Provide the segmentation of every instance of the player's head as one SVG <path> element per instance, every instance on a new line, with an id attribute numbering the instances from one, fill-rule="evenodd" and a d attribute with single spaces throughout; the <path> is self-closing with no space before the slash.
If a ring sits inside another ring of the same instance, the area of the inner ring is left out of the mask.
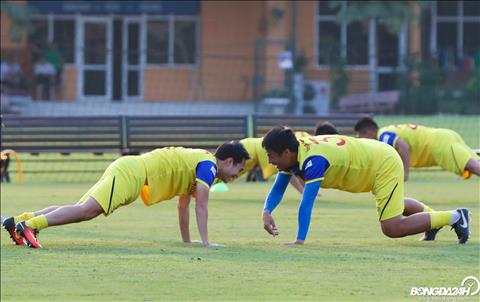
<path id="1" fill-rule="evenodd" d="M 265 136 L 262 142 L 262 146 L 267 152 L 270 163 L 276 166 L 279 170 L 283 170 L 291 167 L 297 164 L 297 156 L 298 148 L 299 144 L 295 136 L 294 132 L 291 128 L 284 126 L 278 126 L 271 129 Z"/>
<path id="2" fill-rule="evenodd" d="M 356 124 L 354 128 L 355 132 L 356 132 L 358 137 L 363 138 L 367 138 L 376 139 L 378 130 L 379 129 L 377 124 L 372 118 L 368 117 L 362 117 Z"/>
<path id="3" fill-rule="evenodd" d="M 316 126 L 315 135 L 320 135 L 335 134 L 339 134 L 339 133 L 336 128 L 331 122 L 327 121 L 323 122 L 319 122 Z"/>
<path id="4" fill-rule="evenodd" d="M 236 177 L 242 172 L 245 165 L 246 160 L 251 159 L 247 151 L 242 144 L 237 141 L 231 141 L 222 144 L 216 149 L 215 156 L 217 160 L 218 172 L 217 174 L 218 178 L 225 182 L 229 182 Z"/>

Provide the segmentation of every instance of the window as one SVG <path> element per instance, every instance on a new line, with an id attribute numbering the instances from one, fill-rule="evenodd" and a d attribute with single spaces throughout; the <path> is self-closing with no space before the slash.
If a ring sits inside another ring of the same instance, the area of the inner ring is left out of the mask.
<path id="1" fill-rule="evenodd" d="M 463 38 L 464 38 L 463 50 L 466 55 L 473 57 L 476 53 L 480 51 L 480 22 L 470 22 L 464 24 L 464 34 Z"/>
<path id="2" fill-rule="evenodd" d="M 347 29 L 347 63 L 350 65 L 368 65 L 368 46 L 369 31 L 368 22 L 357 22 L 359 21 L 348 24 Z"/>
<path id="3" fill-rule="evenodd" d="M 395 67 L 399 65 L 399 45 L 398 47 L 399 41 L 398 36 L 389 32 L 384 25 L 377 25 L 377 31 L 376 29 L 377 37 L 377 42 L 376 40 L 377 49 L 378 65 L 381 66 Z"/>
<path id="4" fill-rule="evenodd" d="M 458 8 L 457 1 L 437 1 L 437 15 L 440 16 L 456 16 L 458 13 Z"/>
<path id="5" fill-rule="evenodd" d="M 340 25 L 333 21 L 323 21 L 319 23 L 319 37 L 318 41 L 319 45 L 319 51 L 318 62 L 320 65 L 324 64 L 328 64 L 330 56 L 335 55 L 339 55 L 340 46 L 341 32 Z"/>
<path id="6" fill-rule="evenodd" d="M 197 21 L 175 16 L 170 16 L 168 20 L 151 20 L 147 22 L 147 64 L 196 64 L 197 54 Z"/>
<path id="7" fill-rule="evenodd" d="M 33 30 L 29 35 L 28 39 L 30 44 L 34 45 L 34 50 L 32 55 L 34 61 L 38 60 L 43 50 L 47 47 L 49 42 L 56 42 L 59 51 L 62 55 L 64 62 L 72 64 L 75 63 L 75 38 L 76 34 L 75 30 L 75 22 L 73 19 L 53 18 L 52 19 L 42 18 L 31 21 Z"/>
<path id="8" fill-rule="evenodd" d="M 147 62 L 155 64 L 166 64 L 169 62 L 168 53 L 169 29 L 168 21 L 149 21 L 147 27 Z"/>
<path id="9" fill-rule="evenodd" d="M 174 26 L 175 30 L 174 39 L 174 64 L 194 64 L 195 62 L 196 51 L 195 30 L 196 32 L 195 22 L 189 21 L 176 21 Z"/>
<path id="10" fill-rule="evenodd" d="M 436 23 L 436 32 L 434 32 L 436 39 L 433 50 L 438 56 L 439 62 L 442 66 L 457 65 L 461 65 L 465 58 L 472 58 L 476 53 L 480 51 L 480 2 L 476 1 L 436 1 L 433 11 L 433 17 Z"/>
<path id="11" fill-rule="evenodd" d="M 328 63 L 329 56 L 334 55 L 340 55 L 345 58 L 347 65 L 354 66 L 365 66 L 369 64 L 369 40 L 370 34 L 370 20 L 359 20 L 348 23 L 338 23 L 336 15 L 339 11 L 341 6 L 348 5 L 348 1 L 342 1 L 340 6 L 338 6 L 334 9 L 330 8 L 329 1 L 317 1 L 318 5 L 317 25 L 318 27 L 318 46 L 317 44 L 318 56 L 317 61 L 319 65 L 324 65 Z M 392 45 L 382 45 L 381 47 L 399 47 L 398 36 L 394 36 L 395 43 Z M 384 49 L 380 48 L 378 54 L 383 55 Z M 397 55 L 398 57 L 398 49 L 396 49 Z M 395 64 L 398 64 L 398 59 L 397 59 Z"/>

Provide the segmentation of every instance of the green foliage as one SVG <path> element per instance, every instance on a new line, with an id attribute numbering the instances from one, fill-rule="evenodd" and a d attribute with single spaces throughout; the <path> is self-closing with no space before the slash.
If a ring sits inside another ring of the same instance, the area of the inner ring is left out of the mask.
<path id="1" fill-rule="evenodd" d="M 33 29 L 31 22 L 31 18 L 34 12 L 33 10 L 26 5 L 19 4 L 14 1 L 0 1 L 0 11 L 9 17 L 11 21 L 11 25 L 9 34 L 12 41 L 16 42 L 20 42 L 22 38 L 23 33 L 27 32 L 28 33 L 32 31 Z"/>
<path id="2" fill-rule="evenodd" d="M 476 114 L 480 114 L 480 72 L 476 71 L 471 76 L 466 82 L 458 87 L 453 86 L 448 83 L 445 75 L 435 61 L 420 61 L 410 58 L 405 61 L 406 71 L 399 74 L 399 85 L 401 94 L 397 109 L 397 113 L 414 114 L 431 114 L 440 112 L 445 113 Z"/>
<path id="3" fill-rule="evenodd" d="M 265 98 L 289 98 L 290 96 L 290 94 L 289 89 L 283 88 L 275 88 L 266 92 L 263 96 Z"/>
<path id="4" fill-rule="evenodd" d="M 391 33 L 400 33 L 405 22 L 411 20 L 415 17 L 410 4 L 406 1 L 348 1 L 348 5 L 343 5 L 343 1 L 329 1 L 329 6 L 332 8 L 340 8 L 339 12 L 337 15 L 337 19 L 339 22 L 344 21 L 349 22 L 357 20 L 362 20 L 372 18 L 376 19 L 379 23 L 384 24 Z M 426 1 L 411 1 L 414 2 L 425 8 L 431 4 Z"/>

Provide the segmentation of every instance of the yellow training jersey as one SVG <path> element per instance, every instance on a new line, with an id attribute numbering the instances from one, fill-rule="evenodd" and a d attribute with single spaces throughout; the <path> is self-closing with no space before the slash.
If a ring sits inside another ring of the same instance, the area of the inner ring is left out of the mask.
<path id="1" fill-rule="evenodd" d="M 361 139 L 340 135 L 322 135 L 299 139 L 298 158 L 299 166 L 296 167 L 297 171 L 289 171 L 300 175 L 308 183 L 322 180 L 321 187 L 338 189 L 351 192 L 367 192 L 373 189 L 375 182 L 377 170 L 385 156 L 389 157 L 393 156 L 401 160 L 395 150 L 389 146 L 380 142 L 369 139 Z"/>
<path id="2" fill-rule="evenodd" d="M 141 197 L 146 205 L 151 205 L 181 195 L 190 195 L 195 192 L 197 181 L 210 188 L 217 174 L 216 159 L 213 154 L 205 150 L 184 148 L 180 147 L 167 147 L 146 153 L 140 156 L 142 158 L 146 168 L 146 175 L 148 184 L 142 191 Z"/>
<path id="3" fill-rule="evenodd" d="M 378 140 L 395 147 L 396 144 L 399 137 L 409 146 L 410 158 L 410 167 L 428 167 L 436 165 L 433 155 L 433 146 L 435 142 L 435 135 L 438 129 L 426 127 L 420 125 L 408 124 L 404 124 L 400 125 L 392 125 L 381 128 L 378 132 Z"/>
<path id="4" fill-rule="evenodd" d="M 267 179 L 276 174 L 278 171 L 274 165 L 268 163 L 268 156 L 266 150 L 262 146 L 263 138 L 246 138 L 239 141 L 245 148 L 249 154 L 250 158 L 246 163 L 244 169 L 240 175 L 247 173 L 253 169 L 257 165 L 259 165 L 262 171 L 263 178 Z"/>

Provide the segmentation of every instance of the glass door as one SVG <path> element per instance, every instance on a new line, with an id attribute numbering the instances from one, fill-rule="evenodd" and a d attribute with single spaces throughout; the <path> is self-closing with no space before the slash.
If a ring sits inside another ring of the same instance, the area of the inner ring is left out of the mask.
<path id="1" fill-rule="evenodd" d="M 81 40 L 82 44 L 80 76 L 81 96 L 84 99 L 96 99 L 108 101 L 111 100 L 112 94 L 111 84 L 112 62 L 112 25 L 111 18 L 107 17 L 84 17 L 81 22 L 82 36 Z"/>
<path id="2" fill-rule="evenodd" d="M 141 66 L 141 32 L 142 24 L 139 18 L 124 18 L 123 35 L 123 48 L 122 89 L 123 99 L 128 100 L 138 100 L 143 99 L 143 88 L 141 84 L 142 82 L 143 74 Z"/>

